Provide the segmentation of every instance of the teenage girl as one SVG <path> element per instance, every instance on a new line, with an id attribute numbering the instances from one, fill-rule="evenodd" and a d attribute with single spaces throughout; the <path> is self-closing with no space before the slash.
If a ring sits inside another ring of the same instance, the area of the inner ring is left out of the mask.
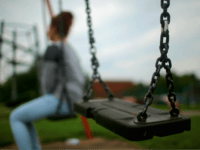
<path id="1" fill-rule="evenodd" d="M 83 90 L 85 82 L 85 78 L 81 70 L 78 59 L 74 52 L 67 43 L 66 44 L 68 35 L 73 23 L 73 15 L 69 12 L 62 12 L 62 17 L 65 29 L 64 30 L 64 38 L 61 38 L 59 34 L 59 28 L 60 14 L 52 18 L 48 34 L 49 39 L 54 43 L 48 47 L 44 55 L 44 60 L 43 60 L 41 85 L 42 87 L 43 96 L 35 99 L 20 106 L 12 111 L 10 117 L 10 122 L 13 135 L 19 149 L 22 150 L 41 150 L 41 145 L 33 122 L 47 117 L 56 114 L 57 108 L 59 103 L 62 92 L 62 71 L 63 67 L 59 67 L 59 60 L 61 52 L 61 40 L 66 43 L 63 47 L 64 68 L 66 74 L 65 77 L 67 81 L 65 85 L 67 89 L 67 96 L 65 95 L 62 100 L 63 102 L 60 111 L 61 114 L 69 114 L 70 112 L 66 100 L 68 97 L 72 102 L 72 110 L 73 108 L 73 102 L 81 99 L 83 95 Z"/>

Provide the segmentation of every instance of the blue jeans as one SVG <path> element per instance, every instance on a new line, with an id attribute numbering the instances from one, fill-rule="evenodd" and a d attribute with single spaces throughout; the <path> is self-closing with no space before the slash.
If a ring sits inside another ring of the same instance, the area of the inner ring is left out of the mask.
<path id="1" fill-rule="evenodd" d="M 22 150 L 41 150 L 41 145 L 38 139 L 38 136 L 36 130 L 34 126 L 33 121 L 37 121 L 43 119 L 48 116 L 51 115 L 55 115 L 57 110 L 57 107 L 59 103 L 59 99 L 55 98 L 52 94 L 48 94 L 41 97 L 37 98 L 18 107 L 11 112 L 10 119 L 11 127 L 14 137 L 19 149 Z M 61 114 L 69 114 L 69 108 L 67 105 L 67 103 L 63 102 L 60 111 Z"/>

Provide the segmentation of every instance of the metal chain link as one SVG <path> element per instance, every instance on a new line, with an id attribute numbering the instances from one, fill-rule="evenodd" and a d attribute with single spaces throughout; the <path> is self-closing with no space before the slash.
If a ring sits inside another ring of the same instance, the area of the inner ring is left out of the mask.
<path id="1" fill-rule="evenodd" d="M 145 96 L 144 99 L 145 105 L 142 111 L 141 110 L 139 114 L 138 112 L 137 119 L 140 121 L 144 121 L 147 119 L 147 115 L 146 112 L 148 108 L 148 106 L 152 104 L 153 100 L 153 93 L 157 86 L 160 76 L 160 70 L 164 67 L 166 71 L 167 72 L 166 77 L 167 86 L 169 90 L 168 96 L 168 100 L 170 101 L 172 109 L 170 111 L 171 116 L 174 117 L 178 116 L 179 112 L 178 108 L 175 107 L 176 97 L 175 93 L 173 92 L 174 86 L 174 84 L 171 71 L 172 64 L 170 59 L 167 56 L 167 55 L 169 48 L 169 34 L 168 25 L 170 22 L 170 15 L 167 11 L 167 7 L 168 8 L 170 4 L 170 0 L 161 0 L 161 7 L 163 10 L 163 12 L 160 17 L 161 29 L 160 43 L 160 47 L 159 47 L 161 55 L 157 60 L 155 65 L 156 69 L 157 70 L 153 73 L 151 81 L 148 92 Z"/>
<path id="2" fill-rule="evenodd" d="M 64 27 L 65 29 L 64 24 L 64 22 L 62 14 L 62 0 L 59 0 L 59 8 L 60 14 L 59 27 L 59 34 L 61 39 L 63 39 L 65 36 L 64 29 L 65 31 Z"/>
<path id="3" fill-rule="evenodd" d="M 91 10 L 89 6 L 89 0 L 85 0 L 86 4 L 87 21 L 87 24 L 89 28 L 89 32 L 88 30 L 89 36 L 90 50 L 89 50 L 92 55 L 92 59 L 91 60 L 92 64 L 93 74 L 88 86 L 88 90 L 84 97 L 83 98 L 84 101 L 88 101 L 88 100 L 92 93 L 92 89 L 95 79 L 99 79 L 99 80 L 107 94 L 109 99 L 111 99 L 115 96 L 113 94 L 108 87 L 104 81 L 102 80 L 100 75 L 97 70 L 99 66 L 99 64 L 95 54 L 96 54 L 97 50 L 96 52 L 96 47 L 94 46 L 95 40 L 93 36 L 92 24 L 91 15 L 90 17 Z"/>
<path id="4" fill-rule="evenodd" d="M 3 40 L 1 34 L 0 37 L 0 60 L 1 60 L 3 55 L 2 52 L 1 48 L 2 46 Z"/>
<path id="5" fill-rule="evenodd" d="M 70 115 L 73 116 L 74 112 L 72 107 L 72 103 L 71 103 L 72 101 L 70 96 L 69 98 L 68 90 L 69 89 L 67 89 L 65 84 L 68 82 L 66 76 L 65 68 L 64 57 L 64 42 L 62 41 L 65 36 L 64 31 L 65 27 L 64 26 L 64 22 L 62 14 L 62 0 L 59 0 L 59 9 L 60 13 L 59 28 L 59 33 L 61 40 L 60 38 L 61 46 L 61 56 L 59 62 L 59 66 L 62 66 L 61 72 L 62 74 L 62 80 L 61 78 L 62 84 L 62 90 L 59 100 L 60 100 L 59 103 L 57 107 L 56 113 L 56 117 L 58 117 L 58 120 L 60 116 L 62 118 L 63 115 L 60 114 L 60 110 L 62 106 L 63 103 L 62 102 L 63 96 L 67 96 L 66 97 L 67 104 L 66 102 L 67 107 L 69 107 Z M 54 89 L 50 92 L 52 92 L 56 89 Z"/>
<path id="6" fill-rule="evenodd" d="M 3 55 L 2 54 L 2 49 L 3 37 L 4 23 L 4 21 L 1 22 L 0 35 L 0 60 L 1 60 Z"/>

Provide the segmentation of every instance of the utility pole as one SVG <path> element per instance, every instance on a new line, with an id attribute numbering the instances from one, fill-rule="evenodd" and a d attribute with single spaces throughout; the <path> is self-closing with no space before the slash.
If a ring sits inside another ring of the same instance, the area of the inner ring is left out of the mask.
<path id="1" fill-rule="evenodd" d="M 46 35 L 47 29 L 46 16 L 45 2 L 45 0 L 41 0 L 42 4 L 42 8 L 43 20 L 44 33 L 45 37 L 45 48 L 46 48 L 48 44 L 48 40 Z"/>
<path id="2" fill-rule="evenodd" d="M 36 54 L 36 60 L 38 58 L 39 54 L 39 44 L 38 31 L 37 26 L 36 24 L 33 28 L 33 29 L 35 40 Z"/>
<path id="3" fill-rule="evenodd" d="M 194 101 L 195 97 L 194 90 L 194 85 L 192 84 L 190 84 L 190 106 L 192 103 L 192 106 L 195 102 L 195 99 Z"/>
<path id="4" fill-rule="evenodd" d="M 37 70 L 38 84 L 39 88 L 38 86 L 39 90 L 41 96 L 42 95 L 41 84 L 41 62 L 39 50 L 40 48 L 39 47 L 39 43 L 38 30 L 36 24 L 33 29 L 34 32 L 35 42 L 36 53 L 35 64 Z"/>
<path id="5" fill-rule="evenodd" d="M 13 46 L 12 44 L 13 48 L 13 58 L 12 62 L 13 70 L 12 85 L 12 98 L 11 96 L 12 101 L 16 101 L 17 99 L 17 90 L 16 75 L 16 50 L 17 48 L 16 43 L 17 35 L 16 31 L 17 30 L 13 31 Z"/>
<path id="6" fill-rule="evenodd" d="M 2 84 L 2 76 L 1 78 L 2 72 L 2 67 L 1 69 L 2 65 L 1 67 L 2 63 L 1 65 L 2 57 L 2 49 L 3 37 L 4 23 L 4 21 L 1 22 L 0 35 L 0 87 Z"/>

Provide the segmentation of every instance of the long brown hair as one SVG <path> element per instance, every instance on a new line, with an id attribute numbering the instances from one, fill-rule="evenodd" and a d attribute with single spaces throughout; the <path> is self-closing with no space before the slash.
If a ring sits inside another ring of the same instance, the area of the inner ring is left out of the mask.
<path id="1" fill-rule="evenodd" d="M 69 29 L 72 23 L 73 17 L 72 13 L 70 12 L 62 12 L 62 18 L 64 26 L 64 32 L 63 34 L 65 38 L 68 34 L 69 30 Z M 60 26 L 59 26 L 61 14 L 57 15 L 57 16 L 52 18 L 51 21 L 51 26 L 56 28 L 57 33 L 61 32 L 59 30 Z"/>

